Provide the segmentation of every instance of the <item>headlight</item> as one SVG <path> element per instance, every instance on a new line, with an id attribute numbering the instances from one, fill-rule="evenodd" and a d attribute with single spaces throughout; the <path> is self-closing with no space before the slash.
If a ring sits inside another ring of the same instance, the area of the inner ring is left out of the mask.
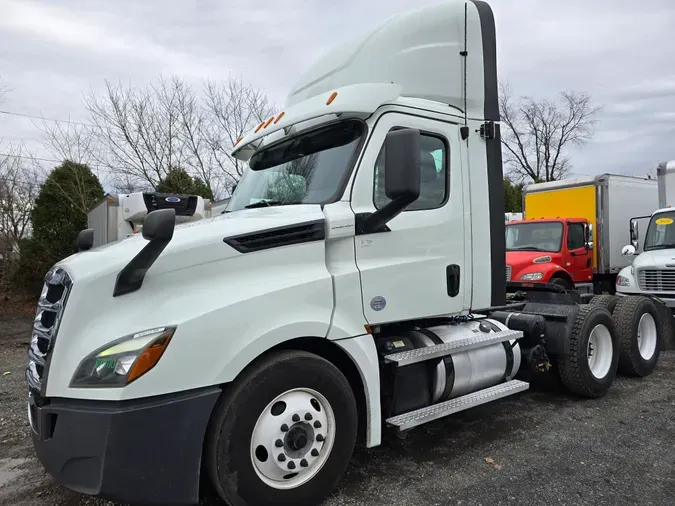
<path id="1" fill-rule="evenodd" d="M 616 279 L 616 285 L 619 286 L 629 286 L 632 284 L 631 283 L 629 278 L 624 276 L 618 275 Z"/>
<path id="2" fill-rule="evenodd" d="M 529 273 L 521 275 L 520 280 L 533 281 L 537 281 L 542 279 L 543 277 L 543 273 L 539 272 L 531 272 L 533 273 Z"/>
<path id="3" fill-rule="evenodd" d="M 71 381 L 70 387 L 97 387 L 108 388 L 123 387 L 142 376 L 155 366 L 163 354 L 175 331 L 175 327 L 162 327 L 141 332 L 124 337 L 92 353 L 81 362 Z"/>

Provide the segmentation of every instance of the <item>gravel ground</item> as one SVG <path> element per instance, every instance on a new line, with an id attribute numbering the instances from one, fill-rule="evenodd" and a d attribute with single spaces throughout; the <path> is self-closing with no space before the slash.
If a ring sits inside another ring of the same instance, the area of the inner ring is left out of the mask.
<path id="1" fill-rule="evenodd" d="M 671 505 L 675 504 L 675 352 L 664 353 L 655 374 L 645 379 L 619 378 L 608 395 L 599 400 L 580 400 L 559 392 L 532 391 L 459 414 L 414 430 L 404 439 L 388 436 L 381 447 L 370 450 L 357 450 L 349 469 L 339 488 L 322 506 L 373 505 L 401 506 L 498 505 Z M 30 321 L 24 318 L 14 320 L 0 317 L 0 504 L 10 506 L 65 505 L 73 506 L 114 504 L 71 492 L 53 483 L 33 456 L 27 425 L 23 371 Z M 220 504 L 213 497 L 202 501 L 206 505 Z"/>

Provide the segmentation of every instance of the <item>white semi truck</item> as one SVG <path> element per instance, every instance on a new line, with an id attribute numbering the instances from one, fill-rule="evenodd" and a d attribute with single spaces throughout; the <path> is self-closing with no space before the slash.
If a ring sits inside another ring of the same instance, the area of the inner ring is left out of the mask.
<path id="1" fill-rule="evenodd" d="M 70 256 L 50 269 L 38 307 L 27 369 L 29 419 L 37 456 L 56 481 L 74 490 L 129 503 L 197 503 L 202 479 L 207 479 L 228 505 L 310 505 L 319 503 L 340 481 L 358 439 L 370 448 L 381 444 L 383 429 L 406 430 L 453 413 L 528 390 L 527 379 L 553 374 L 571 391 L 582 397 L 600 397 L 610 389 L 618 370 L 635 375 L 649 375 L 659 358 L 659 332 L 654 331 L 652 354 L 646 359 L 634 350 L 639 338 L 633 324 L 647 314 L 658 319 L 652 300 L 630 296 L 623 310 L 612 314 L 600 304 L 580 304 L 579 294 L 555 286 L 505 282 L 504 212 L 494 19 L 489 5 L 481 1 L 454 0 L 395 16 L 368 34 L 328 54 L 299 79 L 282 110 L 239 140 L 232 154 L 249 165 L 224 214 L 176 227 L 173 209 L 156 210 L 146 216 L 142 235 Z"/>

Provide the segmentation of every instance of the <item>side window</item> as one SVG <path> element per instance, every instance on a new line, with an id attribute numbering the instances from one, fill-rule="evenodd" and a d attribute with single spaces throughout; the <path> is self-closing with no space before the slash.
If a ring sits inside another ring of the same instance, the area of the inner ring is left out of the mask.
<path id="1" fill-rule="evenodd" d="M 585 236 L 584 238 L 585 226 L 580 223 L 569 224 L 567 246 L 569 250 L 576 250 L 585 247 Z"/>
<path id="2" fill-rule="evenodd" d="M 449 189 L 448 151 L 446 141 L 440 137 L 422 133 L 420 141 L 421 176 L 420 198 L 405 210 L 407 211 L 435 209 L 442 206 L 446 201 Z M 380 208 L 389 202 L 385 192 L 385 176 L 384 171 L 385 149 L 383 145 L 375 165 L 374 203 L 376 208 Z"/>

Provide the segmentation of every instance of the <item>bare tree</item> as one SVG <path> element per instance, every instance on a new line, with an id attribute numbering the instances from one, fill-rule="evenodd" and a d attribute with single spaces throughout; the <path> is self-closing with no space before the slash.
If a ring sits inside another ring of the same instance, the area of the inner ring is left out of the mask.
<path id="1" fill-rule="evenodd" d="M 241 80 L 232 78 L 224 82 L 205 82 L 203 93 L 198 93 L 187 83 L 176 76 L 143 88 L 106 81 L 105 93 L 101 94 L 90 92 L 84 101 L 89 115 L 87 121 L 54 123 L 44 119 L 40 127 L 44 135 L 44 144 L 56 158 L 87 164 L 99 172 L 99 176 L 106 184 L 122 191 L 153 190 L 164 180 L 172 167 L 181 167 L 191 176 L 203 181 L 214 194 L 222 194 L 240 179 L 245 165 L 231 157 L 229 153 L 241 135 L 272 114 L 272 107 L 264 94 Z"/>
<path id="2" fill-rule="evenodd" d="M 263 121 L 269 119 L 273 113 L 274 107 L 263 92 L 245 83 L 241 80 L 230 77 L 227 81 L 220 83 L 209 81 L 205 83 L 206 106 L 211 119 L 209 131 L 209 141 L 215 163 L 219 166 L 222 172 L 228 176 L 230 186 L 238 181 L 243 173 L 245 166 L 242 162 L 230 156 L 230 152 L 239 138 L 245 133 Z"/>
<path id="3" fill-rule="evenodd" d="M 6 154 L 0 158 L 0 290 L 6 288 L 10 280 L 10 269 L 11 263 L 18 254 L 21 240 L 27 236 L 30 230 L 30 219 L 34 201 L 39 191 L 41 176 L 38 164 L 30 158 L 22 146 L 10 145 L 5 148 Z"/>
<path id="4" fill-rule="evenodd" d="M 599 107 L 594 106 L 588 94 L 571 91 L 560 92 L 559 101 L 537 100 L 527 96 L 515 100 L 507 84 L 500 84 L 500 112 L 503 129 L 502 138 L 505 153 L 504 162 L 508 173 L 516 181 L 521 182 L 530 179 L 536 182 L 562 179 L 570 172 L 571 166 L 568 149 L 573 146 L 578 147 L 582 146 L 592 139 Z"/>

